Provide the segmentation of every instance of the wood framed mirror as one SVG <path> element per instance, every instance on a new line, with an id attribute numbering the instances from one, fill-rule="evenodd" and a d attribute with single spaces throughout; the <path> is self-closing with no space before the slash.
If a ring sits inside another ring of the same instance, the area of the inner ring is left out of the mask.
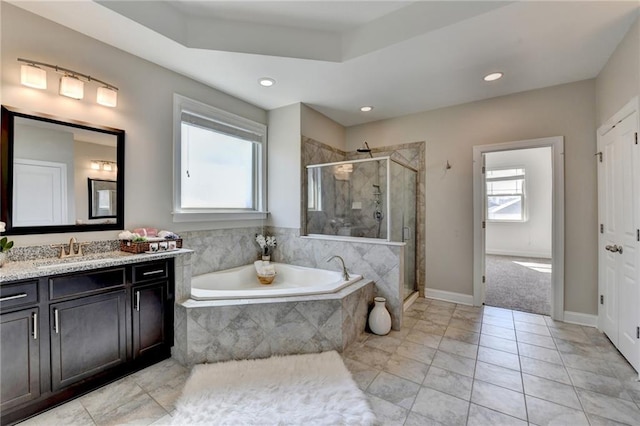
<path id="1" fill-rule="evenodd" d="M 6 235 L 13 235 L 114 230 L 124 229 L 124 153 L 125 131 L 73 120 L 67 120 L 44 114 L 30 113 L 6 106 L 2 106 L 0 209 L 0 220 L 6 223 Z M 92 180 L 96 181 L 96 192 L 95 198 L 92 191 L 87 192 L 87 181 L 91 187 Z M 92 205 L 95 201 L 99 205 L 93 215 Z M 110 181 L 110 184 L 98 184 L 99 181 Z"/>

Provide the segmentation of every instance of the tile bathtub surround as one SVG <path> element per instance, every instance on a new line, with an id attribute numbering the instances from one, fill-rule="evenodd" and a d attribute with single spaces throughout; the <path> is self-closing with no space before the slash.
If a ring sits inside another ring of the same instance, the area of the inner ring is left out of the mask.
<path id="1" fill-rule="evenodd" d="M 232 360 L 264 358 L 274 355 L 313 353 L 332 350 L 342 351 L 364 331 L 370 303 L 373 297 L 373 282 L 363 282 L 352 285 L 333 295 L 312 300 L 313 297 L 281 298 L 283 301 L 228 304 L 221 307 L 219 303 L 206 306 L 201 302 L 190 301 L 175 307 L 175 343 L 172 353 L 173 357 L 184 365 Z"/>
<path id="2" fill-rule="evenodd" d="M 483 343 L 484 325 L 500 323 L 503 328 L 515 329 L 514 317 L 516 312 L 487 307 L 483 309 L 420 298 L 407 313 L 407 320 L 400 331 L 392 331 L 388 336 L 362 335 L 341 355 L 360 388 L 364 390 L 381 425 L 572 425 L 640 425 L 640 385 L 637 374 L 619 354 L 606 337 L 596 329 L 552 321 L 548 317 L 532 316 L 529 321 L 544 320 L 561 361 L 560 365 L 539 360 L 518 352 L 518 334 L 503 339 L 515 343 L 515 353 L 503 351 L 500 343 L 490 340 Z M 131 423 L 170 425 L 173 406 L 188 376 L 188 369 L 170 359 L 26 421 L 25 425 L 65 424 L 94 425 Z M 442 346 L 443 334 L 463 324 L 481 334 L 475 358 L 448 352 L 453 346 L 449 343 Z M 558 330 L 572 331 L 564 336 L 586 341 L 595 351 L 585 358 L 595 362 L 573 367 L 564 362 L 568 341 L 558 336 Z M 421 324 L 436 320 L 445 329 L 435 334 L 422 331 Z M 594 372 L 601 360 L 606 360 L 607 371 Z"/>

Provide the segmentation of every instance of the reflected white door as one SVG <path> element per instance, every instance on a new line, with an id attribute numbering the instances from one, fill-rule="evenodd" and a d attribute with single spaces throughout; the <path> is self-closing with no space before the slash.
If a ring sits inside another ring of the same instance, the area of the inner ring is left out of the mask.
<path id="1" fill-rule="evenodd" d="M 640 146 L 636 142 L 638 127 L 637 112 L 626 117 L 599 139 L 598 148 L 602 155 L 602 161 L 599 165 L 598 182 L 600 222 L 602 226 L 599 241 L 599 287 L 600 293 L 599 326 L 635 368 L 640 369 L 640 279 Z"/>
<path id="2" fill-rule="evenodd" d="M 21 159 L 14 159 L 14 181 L 13 204 L 13 226 L 21 227 L 27 226 L 61 225 L 67 223 L 67 175 L 66 164 L 60 163 Z"/>

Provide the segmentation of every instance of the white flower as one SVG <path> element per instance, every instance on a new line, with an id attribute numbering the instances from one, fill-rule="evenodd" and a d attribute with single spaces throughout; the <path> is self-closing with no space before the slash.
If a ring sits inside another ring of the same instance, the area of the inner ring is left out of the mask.
<path id="1" fill-rule="evenodd" d="M 256 241 L 261 248 L 263 249 L 267 246 L 267 242 L 265 238 L 262 234 L 258 234 L 256 237 Z"/>
<path id="2" fill-rule="evenodd" d="M 6 230 L 6 223 L 0 221 L 0 232 L 5 232 Z"/>
<path id="3" fill-rule="evenodd" d="M 276 247 L 277 244 L 275 236 L 267 236 L 266 239 L 266 245 L 272 247 Z"/>

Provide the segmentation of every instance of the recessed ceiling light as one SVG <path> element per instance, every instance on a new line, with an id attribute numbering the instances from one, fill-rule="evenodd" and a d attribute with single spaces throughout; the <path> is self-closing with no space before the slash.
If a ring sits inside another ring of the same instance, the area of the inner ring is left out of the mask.
<path id="1" fill-rule="evenodd" d="M 373 106 L 362 106 L 360 109 L 360 111 L 365 112 L 369 112 L 373 110 Z"/>
<path id="2" fill-rule="evenodd" d="M 494 81 L 500 79 L 502 76 L 503 78 L 503 73 L 499 72 L 495 72 L 487 75 L 484 77 L 484 81 Z"/>
<path id="3" fill-rule="evenodd" d="M 261 78 L 258 80 L 259 84 L 265 87 L 270 87 L 274 85 L 276 81 L 274 79 L 265 77 L 263 78 Z"/>

